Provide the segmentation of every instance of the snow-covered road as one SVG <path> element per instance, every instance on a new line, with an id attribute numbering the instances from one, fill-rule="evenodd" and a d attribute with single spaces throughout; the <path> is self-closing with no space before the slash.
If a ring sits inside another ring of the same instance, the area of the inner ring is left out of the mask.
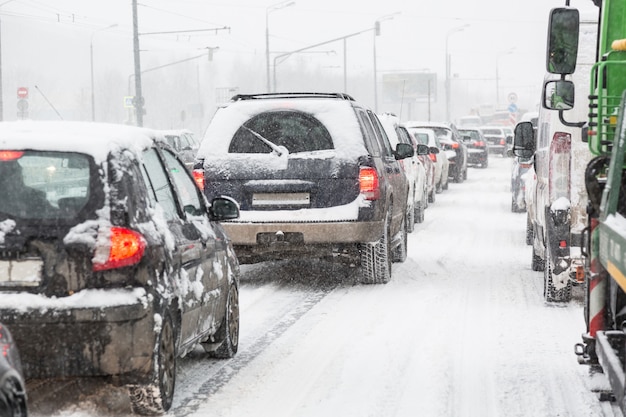
<path id="1" fill-rule="evenodd" d="M 393 278 L 388 284 L 373 286 L 355 285 L 353 269 L 313 261 L 268 263 L 242 267 L 240 351 L 232 361 L 209 360 L 199 350 L 180 362 L 172 416 L 255 417 L 385 416 L 467 417 L 608 416 L 619 415 L 609 403 L 599 401 L 592 389 L 606 386 L 601 377 L 590 378 L 587 367 L 578 365 L 572 348 L 584 330 L 582 288 L 575 288 L 573 300 L 568 304 L 545 305 L 542 296 L 542 273 L 530 270 L 531 248 L 525 245 L 526 214 L 510 212 L 510 159 L 493 156 L 488 169 L 470 169 L 468 181 L 451 185 L 426 212 L 425 221 L 409 237 L 409 256 L 406 262 L 393 265 Z M 32 416 L 53 415 L 67 417 L 129 415 L 124 394 L 108 385 L 91 391 L 73 384 L 52 397 L 34 397 Z"/>

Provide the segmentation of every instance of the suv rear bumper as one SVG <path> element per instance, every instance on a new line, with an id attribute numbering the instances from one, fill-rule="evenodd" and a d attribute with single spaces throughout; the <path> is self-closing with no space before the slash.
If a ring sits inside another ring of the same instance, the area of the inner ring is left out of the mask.
<path id="1" fill-rule="evenodd" d="M 384 220 L 376 221 L 332 222 L 317 222 L 297 223 L 293 222 L 273 223 L 259 223 L 223 222 L 222 225 L 234 245 L 246 245 L 250 246 L 270 244 L 275 241 L 284 242 L 286 236 L 289 244 L 289 236 L 297 235 L 293 242 L 306 245 L 325 244 L 363 243 L 377 241 L 382 235 Z M 270 238 L 271 235 L 277 236 L 275 240 Z"/>
<path id="2" fill-rule="evenodd" d="M 146 292 L 129 289 L 99 290 L 95 302 L 90 304 L 89 297 L 77 297 L 80 293 L 61 298 L 48 298 L 37 295 L 22 293 L 0 294 L 0 320 L 10 328 L 21 356 L 25 378 L 38 378 L 92 376 L 121 376 L 121 383 L 137 383 L 147 380 L 152 374 L 152 363 L 156 338 L 154 316 Z M 11 299 L 7 304 L 2 302 L 3 298 Z M 108 301 L 105 305 L 100 300 Z"/>

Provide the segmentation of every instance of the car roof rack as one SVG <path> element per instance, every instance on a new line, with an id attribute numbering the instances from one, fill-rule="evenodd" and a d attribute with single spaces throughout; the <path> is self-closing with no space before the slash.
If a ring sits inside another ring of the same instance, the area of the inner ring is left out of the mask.
<path id="1" fill-rule="evenodd" d="M 291 92 L 287 93 L 271 93 L 249 94 L 239 94 L 232 97 L 231 101 L 262 99 L 273 99 L 296 98 L 334 98 L 351 101 L 355 101 L 353 97 L 345 93 L 331 93 L 309 92 Z"/>

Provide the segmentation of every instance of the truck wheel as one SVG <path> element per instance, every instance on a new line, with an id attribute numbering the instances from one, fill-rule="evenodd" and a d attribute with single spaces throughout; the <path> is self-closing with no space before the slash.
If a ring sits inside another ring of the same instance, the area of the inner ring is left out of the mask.
<path id="1" fill-rule="evenodd" d="M 379 240 L 375 242 L 369 242 L 361 244 L 360 252 L 361 274 L 361 282 L 365 284 L 378 284 L 390 282 L 391 274 L 391 246 L 389 242 L 390 226 L 390 215 L 388 213 L 383 234 Z"/>
<path id="2" fill-rule="evenodd" d="M 568 279 L 566 286 L 558 289 L 554 286 L 553 280 L 553 276 L 551 266 L 550 254 L 546 250 L 546 255 L 544 271 L 544 300 L 547 302 L 568 302 L 571 300 L 572 282 Z"/>
<path id="3" fill-rule="evenodd" d="M 532 245 L 533 243 L 533 228 L 532 223 L 528 214 L 527 215 L 526 234 L 526 245 Z"/>
<path id="4" fill-rule="evenodd" d="M 173 399 L 175 386 L 176 372 L 176 334 L 173 321 L 169 312 L 165 311 L 162 318 L 161 330 L 158 337 L 157 344 L 154 355 L 155 366 L 153 367 L 154 371 L 152 378 L 152 382 L 144 385 L 135 385 L 129 386 L 130 399 L 133 412 L 138 414 L 147 415 L 153 415 L 162 414 L 170 409 Z"/>

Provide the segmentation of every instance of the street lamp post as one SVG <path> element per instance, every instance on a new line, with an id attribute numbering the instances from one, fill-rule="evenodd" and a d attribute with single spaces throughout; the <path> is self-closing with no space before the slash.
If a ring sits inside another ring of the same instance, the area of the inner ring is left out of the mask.
<path id="1" fill-rule="evenodd" d="M 106 27 L 98 29 L 92 32 L 90 43 L 90 59 L 91 81 L 91 103 L 92 117 L 92 121 L 95 121 L 95 104 L 94 81 L 94 73 L 93 50 L 93 39 L 95 34 L 102 31 L 118 26 L 117 24 L 113 24 Z"/>
<path id="2" fill-rule="evenodd" d="M 500 110 L 500 97 L 499 76 L 499 62 L 500 56 L 507 55 L 513 53 L 515 49 L 515 47 L 514 47 L 507 50 L 500 52 L 496 54 L 496 71 L 495 75 L 496 87 L 496 102 L 497 106 L 496 110 Z"/>
<path id="3" fill-rule="evenodd" d="M 266 8 L 265 20 L 266 26 L 265 36 L 266 46 L 266 89 L 268 93 L 271 92 L 270 77 L 270 60 L 269 37 L 269 13 L 273 11 L 288 7 L 295 4 L 295 1 L 284 1 L 271 5 Z"/>
<path id="4" fill-rule="evenodd" d="M 395 15 L 399 14 L 401 12 L 396 12 L 390 15 L 386 15 L 376 20 L 375 23 L 373 33 L 373 62 L 374 84 L 374 110 L 377 114 L 378 110 L 378 95 L 377 72 L 377 60 L 376 41 L 376 37 L 380 35 L 380 22 L 393 19 Z"/>
<path id="5" fill-rule="evenodd" d="M 446 58 L 445 67 L 445 96 L 446 100 L 445 107 L 446 121 L 450 121 L 450 80 L 451 64 L 451 60 L 449 52 L 449 38 L 451 34 L 462 31 L 471 25 L 466 24 L 449 30 L 446 36 L 445 45 L 445 60 Z"/>

